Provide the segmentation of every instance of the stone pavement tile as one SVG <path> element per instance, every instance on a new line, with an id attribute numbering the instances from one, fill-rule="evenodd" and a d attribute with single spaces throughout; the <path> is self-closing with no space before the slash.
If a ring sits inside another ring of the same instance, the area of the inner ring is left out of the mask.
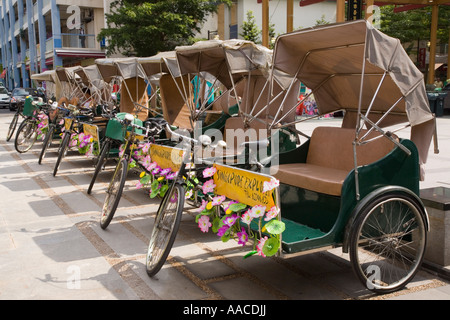
<path id="1" fill-rule="evenodd" d="M 19 300 L 53 300 L 77 299 L 90 300 L 105 299 L 109 300 L 114 299 L 123 299 L 128 300 L 137 298 L 136 294 L 126 285 L 115 271 L 100 257 L 93 257 L 95 258 L 78 261 L 75 265 L 70 262 L 55 262 L 35 263 L 34 259 L 29 258 L 29 263 L 21 268 L 16 268 L 8 272 L 8 277 L 2 277 L 0 281 L 0 288 L 7 288 L 5 289 L 0 289 L 0 299 Z"/>
<path id="2" fill-rule="evenodd" d="M 237 277 L 239 278 L 228 279 L 208 284 L 222 296 L 226 299 L 231 300 L 273 300 L 277 297 L 266 290 L 265 290 L 257 284 L 246 278 Z"/>
<path id="3" fill-rule="evenodd" d="M 388 299 L 386 300 L 450 300 L 450 286 L 443 286 L 445 287 L 432 288 L 402 295 L 398 295 Z"/>
<path id="4" fill-rule="evenodd" d="M 89 222 L 91 227 L 103 241 L 105 241 L 112 250 L 117 255 L 121 258 L 126 258 L 132 256 L 141 255 L 145 255 L 147 250 L 147 245 L 139 239 L 133 236 L 127 228 L 121 223 L 113 219 L 112 221 L 106 230 L 101 229 L 98 220 Z"/>
<path id="5" fill-rule="evenodd" d="M 202 289 L 202 287 L 198 285 L 169 263 L 166 263 L 162 268 L 155 276 L 151 278 L 147 275 L 145 265 L 145 257 L 137 260 L 130 261 L 127 263 L 133 265 L 135 273 L 139 276 L 140 280 L 152 290 L 160 299 L 167 300 L 200 300 L 209 298 L 208 292 Z"/>
<path id="6" fill-rule="evenodd" d="M 270 291 L 279 299 L 297 299 L 304 300 L 319 299 L 323 300 L 332 299 L 339 299 L 340 297 L 321 281 L 315 277 L 301 271 L 298 265 L 293 265 L 291 261 L 286 261 L 282 258 L 273 259 L 256 256 L 244 259 L 241 251 L 232 256 L 227 257 L 240 268 L 242 268 L 253 281 L 260 283 Z"/>

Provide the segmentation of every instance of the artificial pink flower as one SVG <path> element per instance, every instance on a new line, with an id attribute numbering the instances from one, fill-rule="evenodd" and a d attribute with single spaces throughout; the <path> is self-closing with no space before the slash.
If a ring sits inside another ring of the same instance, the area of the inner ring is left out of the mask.
<path id="1" fill-rule="evenodd" d="M 265 243 L 268 238 L 266 235 L 265 237 L 264 237 L 259 240 L 257 245 L 256 248 L 259 256 L 266 257 L 266 256 L 263 252 L 263 248 Z"/>
<path id="2" fill-rule="evenodd" d="M 221 196 L 217 196 L 212 199 L 212 205 L 215 206 L 219 205 L 227 198 L 223 195 Z"/>
<path id="3" fill-rule="evenodd" d="M 243 227 L 242 227 L 240 232 L 237 233 L 238 240 L 238 244 L 244 246 L 245 246 L 248 240 L 248 235 Z"/>
<path id="4" fill-rule="evenodd" d="M 206 194 L 214 191 L 214 189 L 216 186 L 214 183 L 213 179 L 210 179 L 203 184 L 202 189 L 203 193 Z"/>
<path id="5" fill-rule="evenodd" d="M 198 225 L 202 232 L 206 233 L 212 225 L 210 221 L 209 216 L 204 215 L 202 216 L 201 216 L 198 222 Z"/>
<path id="6" fill-rule="evenodd" d="M 235 223 L 238 218 L 238 215 L 237 214 L 233 214 L 233 215 L 226 217 L 223 221 L 224 224 L 230 227 Z"/>
<path id="7" fill-rule="evenodd" d="M 264 220 L 267 221 L 268 221 L 274 218 L 279 214 L 280 210 L 275 206 L 273 206 L 266 214 L 266 216 Z"/>
<path id="8" fill-rule="evenodd" d="M 253 218 L 252 217 L 250 214 L 249 210 L 247 210 L 243 215 L 242 213 L 241 220 L 242 222 L 246 224 L 250 224 Z"/>
<path id="9" fill-rule="evenodd" d="M 218 170 L 214 167 L 210 167 L 203 170 L 203 177 L 205 178 L 213 176 L 216 172 Z"/>
<path id="10" fill-rule="evenodd" d="M 266 192 L 271 190 L 279 186 L 279 180 L 273 178 L 269 181 L 264 181 L 263 186 L 263 192 Z"/>
<path id="11" fill-rule="evenodd" d="M 262 217 L 265 213 L 265 211 L 266 207 L 261 205 L 257 205 L 255 206 L 249 210 L 249 213 L 252 218 L 257 218 Z"/>

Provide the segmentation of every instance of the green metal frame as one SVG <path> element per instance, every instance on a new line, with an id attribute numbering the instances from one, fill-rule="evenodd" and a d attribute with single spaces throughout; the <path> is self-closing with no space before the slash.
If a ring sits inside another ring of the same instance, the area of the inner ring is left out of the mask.
<path id="1" fill-rule="evenodd" d="M 286 230 L 283 234 L 283 250 L 288 253 L 298 252 L 330 246 L 340 246 L 345 240 L 346 228 L 349 222 L 359 213 L 354 211 L 358 204 L 367 196 L 389 186 L 394 186 L 408 191 L 419 198 L 419 158 L 417 149 L 412 141 L 404 139 L 399 142 L 412 152 L 409 156 L 397 146 L 391 152 L 381 159 L 371 164 L 358 167 L 360 200 L 357 200 L 355 182 L 355 171 L 353 170 L 348 174 L 343 184 L 340 197 L 323 194 L 309 190 L 280 183 L 281 212 L 282 218 L 286 223 Z M 279 154 L 279 164 L 306 162 L 309 140 L 292 151 Z"/>

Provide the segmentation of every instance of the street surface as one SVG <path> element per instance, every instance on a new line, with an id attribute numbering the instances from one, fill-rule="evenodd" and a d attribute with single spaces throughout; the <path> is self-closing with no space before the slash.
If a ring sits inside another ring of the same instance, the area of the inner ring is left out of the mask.
<path id="1" fill-rule="evenodd" d="M 56 144 L 48 153 L 42 164 L 37 164 L 42 142 L 37 142 L 29 152 L 20 155 L 14 148 L 14 138 L 5 142 L 6 132 L 13 115 L 8 109 L 0 109 L 0 300 L 76 299 L 135 300 L 139 299 L 160 300 L 296 300 L 407 299 L 411 297 L 428 298 L 427 294 L 434 293 L 429 299 L 450 299 L 450 288 L 447 281 L 426 270 L 421 270 L 407 288 L 393 294 L 378 296 L 365 289 L 353 273 L 348 256 L 342 253 L 340 248 L 285 258 L 268 258 L 254 257 L 242 259 L 248 248 L 241 249 L 234 240 L 223 244 L 215 234 L 203 234 L 194 222 L 194 212 L 187 206 L 175 244 L 164 267 L 154 278 L 148 278 L 145 269 L 145 256 L 155 213 L 160 200 L 150 198 L 145 190 L 133 187 L 138 179 L 136 174 L 130 174 L 115 218 L 106 230 L 100 229 L 99 218 L 112 166 L 100 174 L 91 196 L 86 193 L 94 168 L 92 160 L 73 152 L 63 159 L 56 177 L 51 175 L 57 157 Z M 427 173 L 428 181 L 423 182 L 423 187 L 438 186 L 450 186 L 450 130 L 442 130 L 440 137 L 440 155 L 430 154 Z M 339 120 L 313 120 L 313 125 L 327 121 L 330 125 L 339 125 Z M 450 125 L 450 118 L 439 118 L 439 123 Z"/>

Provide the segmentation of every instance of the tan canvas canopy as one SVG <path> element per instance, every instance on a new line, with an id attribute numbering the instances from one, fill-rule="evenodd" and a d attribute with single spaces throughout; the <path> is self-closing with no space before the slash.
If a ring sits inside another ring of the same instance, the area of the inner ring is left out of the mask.
<path id="1" fill-rule="evenodd" d="M 400 41 L 382 33 L 363 20 L 353 22 L 308 29 L 280 36 L 276 42 L 274 57 L 274 69 L 297 78 L 313 91 L 320 113 L 324 114 L 338 109 L 355 110 L 360 106 L 362 110 L 367 110 L 371 105 L 371 111 L 387 112 L 395 103 L 394 112 L 406 113 L 411 124 L 416 125 L 433 119 L 430 110 L 423 81 L 423 75 L 415 66 L 401 45 Z"/>
<path id="2" fill-rule="evenodd" d="M 150 78 L 158 74 L 169 74 L 170 72 L 167 65 L 167 60 L 175 60 L 176 56 L 175 51 L 168 51 L 166 52 L 162 52 L 150 57 L 137 58 L 137 62 L 141 65 L 143 70 L 148 78 Z"/>
<path id="3" fill-rule="evenodd" d="M 95 62 L 102 77 L 105 82 L 109 83 L 115 79 L 120 79 L 120 111 L 134 114 L 142 121 L 146 120 L 148 116 L 148 105 L 147 84 L 145 80 L 145 75 L 137 61 L 137 57 L 132 57 L 128 58 L 112 58 L 96 59 Z"/>
<path id="4" fill-rule="evenodd" d="M 40 81 L 44 81 L 46 82 L 46 86 L 47 96 L 51 96 L 51 94 L 55 94 L 54 95 L 58 101 L 61 97 L 61 85 L 57 77 L 56 76 L 56 71 L 54 70 L 47 70 L 43 72 L 38 74 L 32 74 L 31 77 L 32 80 Z"/>
<path id="5" fill-rule="evenodd" d="M 96 59 L 95 62 L 101 75 L 102 75 L 104 81 L 109 83 L 113 77 L 120 77 L 125 80 L 128 79 L 139 77 L 143 78 L 144 76 L 141 70 L 138 66 L 137 59 L 136 57 L 131 57 L 129 58 L 106 58 Z"/>
<path id="6" fill-rule="evenodd" d="M 279 36 L 276 41 L 273 60 L 274 74 L 280 78 L 285 77 L 284 86 L 289 85 L 288 77 L 299 80 L 312 90 L 320 115 L 342 109 L 347 111 L 346 116 L 350 121 L 344 120 L 343 126 L 359 128 L 360 122 L 356 119 L 363 119 L 369 128 L 374 124 L 367 120 L 374 121 L 376 126 L 381 127 L 397 123 L 408 122 L 412 126 L 411 137 L 418 147 L 422 162 L 425 163 L 434 128 L 434 117 L 430 110 L 422 74 L 413 63 L 401 45 L 399 40 L 388 36 L 377 30 L 363 20 L 306 29 Z"/>
<path id="7" fill-rule="evenodd" d="M 230 40 L 216 40 L 200 41 L 190 46 L 180 46 L 175 48 L 176 52 L 181 74 L 194 74 L 202 72 L 206 72 L 216 78 L 229 90 L 237 81 L 251 72 L 267 74 L 270 64 L 272 51 L 264 47 L 245 40 L 232 39 Z"/>

